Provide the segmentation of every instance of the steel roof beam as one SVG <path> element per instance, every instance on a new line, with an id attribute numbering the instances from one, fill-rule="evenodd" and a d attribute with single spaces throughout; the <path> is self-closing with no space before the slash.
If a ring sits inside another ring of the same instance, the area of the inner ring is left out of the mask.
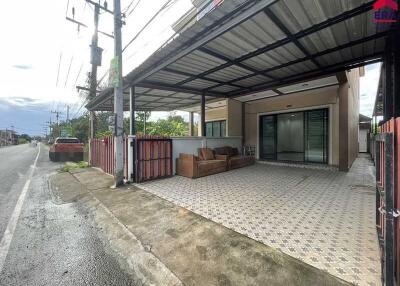
<path id="1" fill-rule="evenodd" d="M 374 0 L 356 8 L 317 24 L 295 34 L 287 37 L 281 40 L 271 44 L 247 54 L 240 57 L 231 62 L 227 62 L 217 67 L 215 67 L 201 74 L 203 76 L 210 74 L 217 71 L 228 67 L 238 62 L 241 62 L 267 52 L 284 45 L 290 43 L 294 39 L 297 41 L 301 38 L 317 32 L 330 26 L 346 20 L 366 12 L 372 9 Z M 262 71 L 262 75 L 267 76 L 268 72 L 293 64 L 298 63 L 295 61 L 301 62 L 305 59 L 306 60 L 311 60 L 315 56 L 306 54 L 305 58 L 297 60 L 286 64 Z M 229 81 L 226 83 L 231 83 L 235 82 L 257 75 L 256 73 L 238 78 L 234 80 Z M 221 86 L 222 85 L 218 85 L 204 89 L 206 92 L 214 88 Z"/>
<path id="2" fill-rule="evenodd" d="M 167 90 L 172 91 L 185 93 L 201 95 L 205 92 L 202 90 L 176 86 L 168 84 L 161 83 L 148 81 L 145 81 L 135 86 L 140 87 L 141 87 L 153 89 Z M 225 97 L 225 93 L 215 92 L 208 92 L 207 91 L 206 96 L 219 97 Z"/>
<path id="3" fill-rule="evenodd" d="M 306 49 L 299 41 L 289 30 L 273 12 L 268 7 L 264 9 L 264 12 L 279 29 L 298 47 L 305 56 L 309 57 L 311 56 L 310 54 Z M 321 68 L 320 64 L 315 58 L 311 57 L 311 61 L 319 68 Z"/>
<path id="4" fill-rule="evenodd" d="M 167 71 L 168 72 L 177 74 L 189 77 L 189 79 L 184 80 L 180 82 L 176 83 L 176 85 L 181 85 L 187 82 L 189 82 L 196 79 L 200 79 L 210 81 L 214 83 L 221 84 L 225 84 L 225 82 L 211 78 L 210 78 L 202 76 L 200 75 L 202 74 L 196 75 L 189 73 L 169 68 L 164 68 L 163 71 Z M 228 85 L 237 88 L 244 88 L 244 86 L 233 84 L 226 84 Z"/>
<path id="5" fill-rule="evenodd" d="M 147 70 L 135 78 L 131 83 L 133 85 L 145 79 L 156 72 L 176 61 L 218 37 L 224 33 L 234 28 L 258 13 L 268 6 L 274 4 L 278 0 L 271 0 L 257 1 L 251 0 L 253 1 L 247 1 L 223 17 L 218 20 L 191 39 L 187 41 L 187 45 L 180 52 L 174 53 L 171 52 L 168 57 L 158 61 Z M 243 9 L 251 4 L 253 5 L 242 12 Z"/>
<path id="6" fill-rule="evenodd" d="M 319 68 L 299 75 L 297 74 L 286 77 L 274 82 L 266 84 L 260 84 L 253 86 L 251 93 L 243 93 L 247 91 L 235 91 L 227 94 L 227 98 L 242 96 L 256 92 L 260 92 L 262 91 L 269 90 L 272 88 L 276 88 L 299 82 L 315 79 L 315 77 L 322 77 L 326 76 L 342 71 L 349 69 L 355 68 L 369 64 L 380 62 L 382 59 L 383 53 L 377 53 L 372 55 L 358 58 L 337 64 L 326 66 L 324 72 L 321 73 Z"/>
<path id="7" fill-rule="evenodd" d="M 353 41 L 347 43 L 342 45 L 319 52 L 293 61 L 288 62 L 284 64 L 267 69 L 262 72 L 268 73 L 277 70 L 309 60 L 313 58 L 321 57 L 322 56 L 354 46 L 374 40 L 388 36 L 393 30 L 388 30 L 383 32 L 366 37 Z M 229 83 L 233 83 L 239 81 L 255 76 L 253 73 L 252 75 L 248 75 L 229 81 Z M 204 90 L 212 89 L 214 87 L 211 87 Z M 252 88 L 250 87 L 246 87 L 247 90 Z"/>
<path id="8" fill-rule="evenodd" d="M 274 79 L 274 77 L 267 75 L 261 71 L 260 71 L 241 62 L 234 59 L 229 58 L 216 52 L 209 49 L 210 48 L 202 47 L 201 47 L 197 50 L 199 50 L 202 52 L 220 59 L 238 66 L 242 68 L 252 72 L 252 73 L 260 75 Z"/>
<path id="9" fill-rule="evenodd" d="M 163 95 L 156 95 L 149 93 L 135 93 L 135 97 L 144 96 L 148 96 L 155 97 L 163 99 L 168 98 L 177 99 L 179 100 L 184 98 L 181 97 L 177 97 L 172 95 L 161 96 Z M 197 94 L 196 96 L 193 96 L 186 98 L 183 99 L 189 99 L 195 100 L 193 98 L 198 96 Z"/>

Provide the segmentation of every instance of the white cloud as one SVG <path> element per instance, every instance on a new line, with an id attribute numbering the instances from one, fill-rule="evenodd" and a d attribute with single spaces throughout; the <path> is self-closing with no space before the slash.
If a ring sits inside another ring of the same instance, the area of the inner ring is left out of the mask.
<path id="1" fill-rule="evenodd" d="M 12 28 L 2 29 L 2 38 L 8 40 L 3 42 L 0 57 L 0 85 L 2 89 L 0 97 L 12 102 L 12 98 L 32 98 L 38 102 L 47 104 L 49 110 L 71 104 L 78 111 L 82 101 L 75 88 L 75 83 L 84 85 L 90 68 L 89 57 L 89 49 L 93 24 L 93 9 L 86 1 L 78 0 L 42 0 L 40 1 L 9 1 L 3 4 L 0 14 L 0 26 L 7 27 L 13 22 Z M 131 44 L 124 54 L 124 70 L 125 74 L 142 62 L 160 46 L 173 32 L 170 26 L 193 5 L 190 0 L 177 0 L 173 6 L 157 18 L 135 42 Z M 122 27 L 124 45 L 132 38 L 167 0 L 152 0 L 150 5 L 149 1 L 141 1 L 132 15 L 125 20 L 127 24 Z M 108 69 L 110 61 L 113 56 L 113 39 L 99 34 L 99 46 L 104 49 L 102 65 L 98 70 L 99 79 Z M 113 16 L 106 13 L 101 13 L 98 29 L 111 34 L 113 29 Z M 72 7 L 75 7 L 75 19 L 87 24 L 89 28 L 81 27 L 78 34 L 77 25 L 65 20 L 66 14 L 72 18 Z M 122 0 L 121 7 L 126 8 L 132 0 Z M 112 9 L 112 1 L 107 5 Z M 66 12 L 68 1 L 70 6 Z M 18 11 L 17 14 L 8 11 Z M 19 102 L 22 106 L 25 102 Z"/>

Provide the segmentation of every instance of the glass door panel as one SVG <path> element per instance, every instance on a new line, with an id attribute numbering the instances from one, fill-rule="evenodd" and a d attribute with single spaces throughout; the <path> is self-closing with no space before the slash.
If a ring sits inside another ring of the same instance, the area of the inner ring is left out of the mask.
<path id="1" fill-rule="evenodd" d="M 327 109 L 323 109 L 319 110 L 314 110 L 306 112 L 306 150 L 306 159 L 308 162 L 327 163 L 328 156 L 327 143 L 327 132 L 328 122 Z"/>
<path id="2" fill-rule="evenodd" d="M 261 117 L 261 144 L 260 157 L 263 159 L 269 159 L 276 160 L 276 116 L 272 115 L 273 116 L 265 116 Z"/>
<path id="3" fill-rule="evenodd" d="M 287 161 L 291 161 L 304 162 L 304 112 L 296 112 L 294 113 L 286 113 L 277 115 L 277 160 Z"/>

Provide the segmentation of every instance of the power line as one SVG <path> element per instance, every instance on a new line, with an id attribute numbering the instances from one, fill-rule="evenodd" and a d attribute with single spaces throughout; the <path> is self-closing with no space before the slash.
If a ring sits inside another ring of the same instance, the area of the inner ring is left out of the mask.
<path id="1" fill-rule="evenodd" d="M 138 0 L 136 4 L 128 14 L 126 17 L 129 17 L 135 10 L 141 1 L 142 0 Z M 133 2 L 132 0 L 131 5 Z M 126 12 L 128 11 L 127 9 Z"/>
<path id="2" fill-rule="evenodd" d="M 57 86 L 58 86 L 59 76 L 60 69 L 62 58 L 62 54 L 63 54 L 61 50 L 59 61 L 57 74 L 56 85 Z"/>
<path id="3" fill-rule="evenodd" d="M 148 27 L 148 25 L 152 23 L 152 22 L 172 1 L 176 1 L 174 0 L 169 0 L 151 17 L 150 19 L 140 30 L 125 46 L 122 50 L 123 53 L 129 45 L 136 40 L 139 35 Z"/>
<path id="4" fill-rule="evenodd" d="M 64 87 L 65 88 L 67 84 L 69 76 L 70 71 L 74 56 L 72 56 L 71 59 L 67 73 L 65 82 Z"/>

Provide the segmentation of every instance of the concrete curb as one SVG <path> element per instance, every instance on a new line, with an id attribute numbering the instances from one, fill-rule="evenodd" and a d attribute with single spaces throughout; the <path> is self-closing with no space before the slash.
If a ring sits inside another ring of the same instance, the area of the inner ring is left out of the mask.
<path id="1" fill-rule="evenodd" d="M 64 187 L 66 192 L 76 193 L 77 195 L 73 201 L 79 203 L 90 212 L 97 227 L 101 229 L 105 240 L 109 245 L 119 261 L 132 275 L 135 281 L 138 285 L 161 286 L 183 286 L 184 284 L 151 252 L 149 247 L 144 246 L 140 240 L 100 201 L 92 191 L 88 189 L 71 173 L 62 173 L 62 175 L 69 174 L 76 183 L 81 185 L 81 188 L 86 190 L 86 196 L 81 192 L 77 193 L 75 184 L 68 184 L 64 181 L 58 183 L 54 182 L 57 174 L 47 177 L 48 181 L 48 186 L 53 203 L 60 204 L 62 200 L 54 194 L 54 190 L 58 190 Z M 72 201 L 67 201 L 64 203 L 71 203 Z"/>
<path id="2" fill-rule="evenodd" d="M 183 284 L 158 258 L 151 253 L 149 248 L 142 245 L 141 241 L 121 223 L 107 207 L 90 191 L 89 192 L 95 203 L 87 204 L 93 210 L 94 218 L 97 224 L 103 231 L 113 250 L 119 257 L 121 259 L 126 262 L 129 268 L 133 273 L 135 277 L 141 285 L 162 286 L 183 286 Z"/>

